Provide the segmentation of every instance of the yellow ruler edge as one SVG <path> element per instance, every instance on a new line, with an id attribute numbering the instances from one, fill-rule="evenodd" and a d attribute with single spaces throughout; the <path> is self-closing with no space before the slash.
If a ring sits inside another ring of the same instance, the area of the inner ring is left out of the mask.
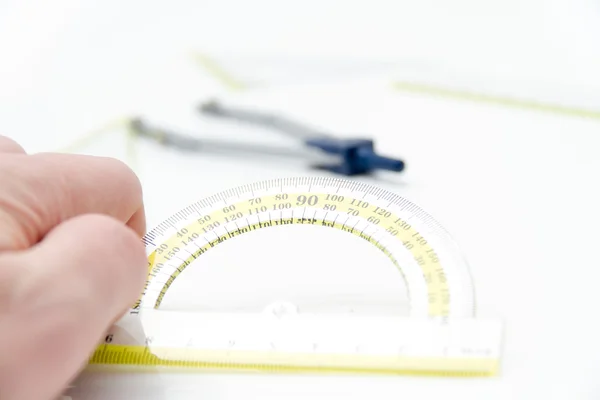
<path id="1" fill-rule="evenodd" d="M 151 350 L 144 346 L 118 345 L 106 344 L 98 347 L 90 358 L 89 365 L 91 369 L 116 365 L 133 372 L 155 371 L 162 366 L 173 372 L 184 372 L 218 370 L 259 371 L 289 373 L 308 373 L 312 372 L 390 374 L 397 375 L 487 377 L 498 375 L 499 361 L 494 358 L 449 358 L 399 357 L 338 355 L 334 354 L 280 354 L 275 358 L 270 352 L 247 352 L 235 351 L 235 358 L 228 362 L 229 354 L 226 350 L 167 349 L 155 348 Z M 156 354 L 163 353 L 169 357 L 160 357 Z M 278 363 L 277 357 L 282 359 Z"/>

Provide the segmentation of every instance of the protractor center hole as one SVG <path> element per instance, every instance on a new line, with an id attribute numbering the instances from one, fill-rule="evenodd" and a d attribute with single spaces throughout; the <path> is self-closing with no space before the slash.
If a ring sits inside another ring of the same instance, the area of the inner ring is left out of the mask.
<path id="1" fill-rule="evenodd" d="M 363 238 L 337 229 L 306 225 L 288 225 L 259 229 L 227 240 L 210 249 L 195 260 L 172 283 L 163 300 L 160 308 L 181 311 L 260 312 L 272 303 L 283 301 L 295 304 L 300 312 L 321 313 L 349 313 L 373 315 L 378 314 L 407 316 L 409 311 L 408 291 L 401 273 L 386 254 Z"/>

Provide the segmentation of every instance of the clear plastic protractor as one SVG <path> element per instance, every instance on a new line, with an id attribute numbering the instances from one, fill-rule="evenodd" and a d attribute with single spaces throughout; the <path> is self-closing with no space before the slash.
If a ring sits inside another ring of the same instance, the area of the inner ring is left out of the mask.
<path id="1" fill-rule="evenodd" d="M 223 243 L 236 241 L 240 237 L 275 227 L 293 227 L 299 225 L 312 225 L 321 229 L 335 230 L 338 235 L 354 235 L 380 250 L 389 260 L 389 267 L 398 271 L 398 279 L 405 281 L 409 296 L 409 317 L 473 317 L 475 311 L 474 296 L 469 268 L 457 245 L 446 230 L 431 216 L 410 201 L 384 189 L 354 181 L 332 178 L 319 178 L 309 177 L 266 180 L 230 189 L 201 200 L 179 211 L 148 232 L 143 239 L 148 255 L 148 277 L 143 293 L 129 312 L 134 315 L 147 308 L 158 309 L 176 279 L 185 279 L 186 270 L 200 265 L 203 256 Z M 362 267 L 369 268 L 368 262 Z"/>

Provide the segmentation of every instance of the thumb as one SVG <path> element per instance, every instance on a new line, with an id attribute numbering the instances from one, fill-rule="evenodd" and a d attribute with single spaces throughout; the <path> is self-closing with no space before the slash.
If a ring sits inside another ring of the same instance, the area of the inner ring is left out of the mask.
<path id="1" fill-rule="evenodd" d="M 146 263 L 144 247 L 135 233 L 121 223 L 109 217 L 97 215 L 84 215 L 64 222 L 49 233 L 42 242 L 26 251 L 18 253 L 7 253 L 0 255 L 0 359 L 0 399 L 48 399 L 58 395 L 83 366 L 111 324 L 133 304 L 141 292 L 145 281 Z"/>

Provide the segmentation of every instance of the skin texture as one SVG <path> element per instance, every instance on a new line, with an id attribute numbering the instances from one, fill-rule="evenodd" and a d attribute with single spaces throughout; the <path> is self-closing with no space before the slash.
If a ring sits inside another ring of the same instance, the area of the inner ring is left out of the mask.
<path id="1" fill-rule="evenodd" d="M 88 156 L 56 154 L 26 154 L 21 146 L 7 137 L 0 136 L 0 400 L 39 400 L 56 398 L 84 366 L 90 354 L 102 339 L 107 329 L 132 305 L 143 288 L 146 264 L 145 250 L 140 238 L 144 235 L 146 227 L 141 186 L 136 176 L 125 164 L 113 159 Z"/>

